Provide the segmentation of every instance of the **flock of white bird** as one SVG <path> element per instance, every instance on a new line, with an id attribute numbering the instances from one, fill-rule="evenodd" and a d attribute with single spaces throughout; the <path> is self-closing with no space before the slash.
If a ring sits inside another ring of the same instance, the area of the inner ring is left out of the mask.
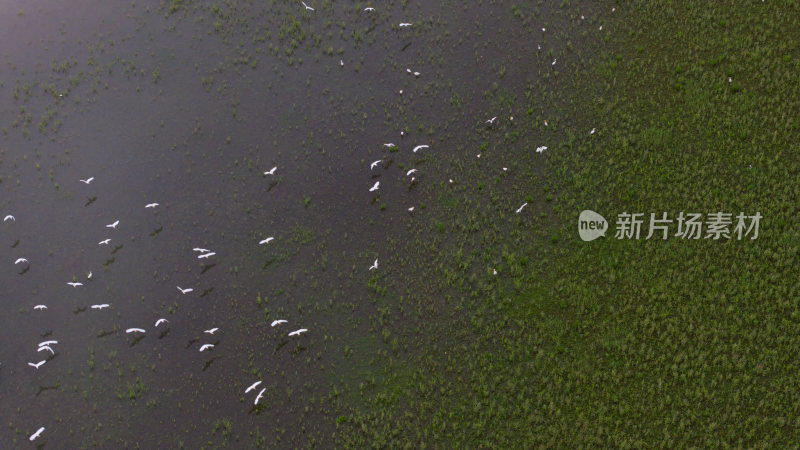
<path id="1" fill-rule="evenodd" d="M 59 342 L 53 339 L 39 343 L 37 353 L 44 351 L 50 353 L 50 358 L 56 354 L 52 347 Z M 193 248 L 193 252 L 199 252 L 198 259 L 208 259 L 217 253 L 203 248 Z M 146 328 L 132 327 L 125 330 L 126 334 L 146 334 Z M 28 362 L 28 365 L 37 370 L 47 363 L 48 358 L 37 362 Z M 307 328 L 301 328 L 288 333 L 286 337 L 295 337 L 307 332 Z M 244 390 L 245 395 L 254 390 L 264 381 L 259 379 Z M 91 305 L 91 309 L 99 311 L 110 308 L 110 304 L 104 303 Z M 409 184 L 415 183 L 416 178 L 411 176 L 419 171 L 415 168 L 406 171 L 406 177 L 410 177 Z M 44 425 L 29 437 L 30 442 L 36 439 L 46 430 Z M 216 344 L 206 343 L 199 346 L 199 351 L 203 352 L 214 348 Z M 262 398 L 266 388 L 261 388 L 253 401 L 256 406 Z M 170 323 L 166 318 L 158 318 L 154 324 L 154 328 Z M 370 164 L 370 171 L 374 170 L 382 164 L 384 159 L 378 159 Z M 276 327 L 289 322 L 283 318 L 271 322 L 271 327 Z M 116 220 L 104 227 L 115 231 L 121 220 Z M 266 245 L 275 239 L 272 235 L 259 241 L 258 245 Z M 369 193 L 380 190 L 380 181 L 376 181 L 369 189 Z M 413 146 L 412 153 L 429 148 L 427 144 Z M 74 280 L 66 283 L 73 288 L 82 287 L 83 283 Z M 276 166 L 264 172 L 264 176 L 274 176 L 278 167 Z M 177 286 L 182 295 L 192 293 L 194 288 L 184 288 Z M 29 264 L 28 260 L 22 256 L 15 260 L 14 264 Z M 48 307 L 40 303 L 32 308 L 37 311 L 46 311 Z M 213 335 L 218 331 L 218 326 L 203 331 L 204 334 Z M 152 202 L 145 205 L 145 209 L 153 209 L 158 207 L 160 203 Z M 499 117 L 495 116 L 485 121 L 489 126 L 493 126 Z M 95 177 L 78 180 L 88 186 L 94 181 Z M 4 217 L 3 222 L 15 222 L 16 218 L 9 214 Z M 368 270 L 370 271 L 379 269 L 377 257 Z M 393 143 L 384 143 L 383 147 L 390 149 L 397 149 L 397 145 Z M 106 238 L 98 242 L 98 245 L 107 245 L 111 242 L 112 238 Z M 316 11 L 313 7 L 301 1 L 302 6 L 308 11 Z M 407 68 L 406 71 L 416 77 L 420 77 L 421 73 Z M 411 27 L 413 23 L 404 22 L 397 24 L 401 28 Z M 540 146 L 536 148 L 536 153 L 542 153 L 547 150 L 547 146 Z M 521 205 L 515 212 L 519 215 L 528 202 Z M 366 7 L 363 12 L 374 12 L 376 8 Z M 588 134 L 593 135 L 597 129 L 593 128 Z M 87 274 L 87 279 L 91 279 L 92 275 L 91 271 Z M 412 213 L 415 208 L 411 206 L 407 210 Z M 558 59 L 554 59 L 551 65 L 555 65 Z M 548 122 L 544 119 L 544 125 L 548 127 Z M 340 59 L 340 65 L 344 66 L 344 62 Z M 541 50 L 541 45 L 537 45 L 537 49 Z M 453 183 L 453 179 L 449 179 L 449 183 Z M 542 27 L 542 33 L 547 30 Z M 503 166 L 503 171 L 509 170 Z M 400 89 L 399 94 L 404 94 Z M 514 117 L 509 117 L 512 122 Z M 401 137 L 405 134 L 401 131 Z M 495 276 L 497 271 L 493 269 Z"/>

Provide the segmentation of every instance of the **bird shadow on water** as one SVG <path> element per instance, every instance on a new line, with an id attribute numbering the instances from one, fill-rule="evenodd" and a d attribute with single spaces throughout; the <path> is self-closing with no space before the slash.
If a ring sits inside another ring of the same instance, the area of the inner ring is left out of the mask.
<path id="1" fill-rule="evenodd" d="M 188 342 L 185 348 L 185 349 L 189 349 L 193 344 L 199 341 L 199 338 L 196 338 L 189 341 Z"/>
<path id="2" fill-rule="evenodd" d="M 87 308 L 85 307 L 81 308 L 76 308 L 73 312 L 74 315 L 76 315 L 83 312 L 87 310 Z"/>
<path id="3" fill-rule="evenodd" d="M 129 347 L 133 347 L 138 344 L 141 340 L 145 338 L 147 336 L 142 335 L 135 338 L 133 340 L 129 346 Z"/>
<path id="4" fill-rule="evenodd" d="M 271 191 L 278 183 L 278 181 L 275 181 L 271 182 L 268 188 L 267 187 L 267 192 Z"/>
<path id="5" fill-rule="evenodd" d="M 200 274 L 204 274 L 207 271 L 213 268 L 217 265 L 215 262 L 214 264 L 206 265 L 205 264 L 203 268 L 200 273 Z"/>
<path id="6" fill-rule="evenodd" d="M 114 331 L 112 330 L 110 331 L 102 331 L 96 336 L 99 338 L 103 338 L 110 335 L 114 334 Z"/>
<path id="7" fill-rule="evenodd" d="M 106 260 L 106 261 L 103 265 L 107 267 L 108 266 L 114 262 L 115 262 L 115 257 L 111 257 L 113 258 Z"/>
<path id="8" fill-rule="evenodd" d="M 150 233 L 151 238 L 156 236 L 163 230 L 163 226 L 160 227 L 155 229 Z"/>
<path id="9" fill-rule="evenodd" d="M 204 297 L 214 291 L 214 286 L 203 291 L 199 296 L 200 298 Z"/>
<path id="10" fill-rule="evenodd" d="M 205 362 L 202 371 L 206 371 L 216 359 L 221 359 L 221 356 L 216 356 L 206 361 Z"/>
<path id="11" fill-rule="evenodd" d="M 170 332 L 170 328 L 167 328 L 167 329 L 160 333 L 160 334 L 158 337 L 158 339 L 161 339 L 167 336 Z"/>
<path id="12" fill-rule="evenodd" d="M 90 205 L 97 200 L 97 197 L 95 196 L 88 199 L 84 206 L 86 207 Z"/>
<path id="13" fill-rule="evenodd" d="M 40 337 L 45 338 L 50 336 L 54 333 L 53 332 L 52 330 L 48 330 L 40 335 Z"/>
<path id="14" fill-rule="evenodd" d="M 122 244 L 117 246 L 111 251 L 111 254 L 115 254 L 115 253 L 120 250 L 125 246 Z"/>
<path id="15" fill-rule="evenodd" d="M 25 274 L 30 270 L 30 266 L 26 266 L 22 271 L 18 272 L 18 275 L 23 275 Z"/>
<path id="16" fill-rule="evenodd" d="M 248 413 L 248 414 L 252 414 L 259 415 L 265 410 L 267 409 L 265 405 L 263 404 L 259 404 L 252 406 Z"/>
<path id="17" fill-rule="evenodd" d="M 59 386 L 59 385 L 55 384 L 57 385 L 47 386 L 39 386 L 39 388 L 36 394 L 34 395 L 38 397 L 42 392 L 49 390 L 57 390 Z"/>
<path id="18" fill-rule="evenodd" d="M 36 446 L 37 449 L 42 449 L 47 445 L 47 441 L 44 441 Z"/>
<path id="19" fill-rule="evenodd" d="M 17 240 L 10 246 L 12 249 L 17 247 L 19 245 L 20 241 L 19 239 Z"/>

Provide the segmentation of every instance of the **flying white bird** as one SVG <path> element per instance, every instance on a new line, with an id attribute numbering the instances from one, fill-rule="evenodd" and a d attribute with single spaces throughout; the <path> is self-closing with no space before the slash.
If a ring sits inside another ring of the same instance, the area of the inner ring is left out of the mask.
<path id="1" fill-rule="evenodd" d="M 554 66 L 556 64 L 557 60 L 557 57 L 551 64 L 551 66 Z"/>
<path id="2" fill-rule="evenodd" d="M 375 11 L 375 8 L 371 7 L 367 7 L 362 11 Z"/>
<path id="3" fill-rule="evenodd" d="M 219 328 L 217 327 L 214 328 L 206 330 L 204 330 L 204 334 L 205 333 L 209 334 L 214 335 L 217 330 L 218 332 Z"/>
<path id="4" fill-rule="evenodd" d="M 102 310 L 102 309 L 110 307 L 110 305 L 108 304 L 96 304 L 91 306 L 92 309 Z"/>
<path id="5" fill-rule="evenodd" d="M 207 258 L 216 254 L 215 252 L 210 252 L 208 253 L 202 254 L 198 256 L 198 259 Z"/>
<path id="6" fill-rule="evenodd" d="M 29 440 L 32 441 L 39 437 L 41 434 L 45 429 L 45 427 L 40 427 L 38 430 L 29 437 Z"/>
<path id="7" fill-rule="evenodd" d="M 43 310 L 49 308 L 45 305 L 43 305 L 39 304 L 41 305 L 37 305 L 32 309 L 37 310 Z"/>
<path id="8" fill-rule="evenodd" d="M 289 333 L 288 335 L 289 337 L 294 336 L 299 336 L 300 334 L 305 332 L 309 330 L 302 328 L 300 329 L 299 329 Z"/>
<path id="9" fill-rule="evenodd" d="M 109 243 L 111 239 L 109 238 L 104 240 L 103 240 L 98 243 L 98 245 L 105 245 L 109 244 Z"/>
<path id="10" fill-rule="evenodd" d="M 143 329 L 139 328 L 130 328 L 126 330 L 126 333 L 132 333 L 136 332 L 140 333 L 144 333 L 147 332 Z"/>
<path id="11" fill-rule="evenodd" d="M 595 133 L 596 129 L 597 128 L 592 128 L 592 129 L 589 134 L 592 135 Z"/>
<path id="12" fill-rule="evenodd" d="M 184 289 L 179 286 L 176 287 L 182 292 L 180 293 L 185 294 L 193 291 L 193 288 L 188 288 Z"/>
<path id="13" fill-rule="evenodd" d="M 411 206 L 413 207 L 408 208 L 409 213 L 410 212 L 413 212 L 415 208 L 416 207 Z"/>
<path id="14" fill-rule="evenodd" d="M 254 383 L 245 390 L 245 393 L 249 393 L 250 391 L 255 389 L 258 385 L 262 383 L 262 381 L 258 381 Z"/>
<path id="15" fill-rule="evenodd" d="M 413 150 L 414 153 L 421 149 L 429 148 L 429 145 L 417 145 Z"/>
<path id="16" fill-rule="evenodd" d="M 260 241 L 259 240 L 259 245 L 267 244 L 274 240 L 274 237 L 270 236 L 270 237 L 264 239 Z"/>
<path id="17" fill-rule="evenodd" d="M 281 319 L 277 320 L 275 320 L 271 323 L 271 327 L 276 327 L 274 326 L 279 325 L 283 323 L 287 323 L 287 320 Z"/>
<path id="18" fill-rule="evenodd" d="M 516 210 L 516 213 L 520 213 L 522 210 L 527 204 L 527 203 L 528 202 L 524 203 Z"/>
<path id="19" fill-rule="evenodd" d="M 53 345 L 58 344 L 58 341 L 54 340 L 47 340 L 49 341 L 44 341 L 38 344 L 39 347 L 49 345 Z"/>
<path id="20" fill-rule="evenodd" d="M 205 351 L 205 350 L 213 348 L 215 346 L 212 344 L 204 344 L 206 345 L 202 345 L 199 350 L 201 352 Z"/>
<path id="21" fill-rule="evenodd" d="M 5 217 L 3 221 L 5 221 L 3 222 L 10 220 L 15 221 L 15 217 L 12 215 L 8 215 L 6 216 Z"/>
<path id="22" fill-rule="evenodd" d="M 400 22 L 399 27 L 408 27 L 412 26 L 412 23 L 401 23 Z"/>
<path id="23" fill-rule="evenodd" d="M 274 175 L 275 172 L 277 168 L 277 166 L 276 166 L 271 169 L 272 170 L 266 171 L 265 170 L 264 175 Z"/>
<path id="24" fill-rule="evenodd" d="M 306 10 L 314 11 L 314 8 L 311 7 L 307 5 L 303 2 L 301 0 L 302 5 L 304 6 Z"/>
<path id="25" fill-rule="evenodd" d="M 27 263 L 28 261 L 27 259 L 23 258 L 18 258 L 15 262 L 14 264 Z"/>
<path id="26" fill-rule="evenodd" d="M 92 272 L 93 271 L 89 271 L 87 275 L 87 279 L 91 279 L 93 275 Z"/>
<path id="27" fill-rule="evenodd" d="M 373 264 L 374 265 L 370 266 L 369 270 L 377 269 L 378 267 L 378 259 L 376 259 Z"/>
<path id="28" fill-rule="evenodd" d="M 266 389 L 267 388 L 262 388 L 262 389 L 258 394 L 256 398 L 255 397 L 254 405 L 256 405 L 261 398 L 262 398 L 263 394 Z"/>
<path id="29" fill-rule="evenodd" d="M 80 179 L 79 181 L 84 183 L 88 185 L 89 184 L 94 180 L 94 177 L 91 177 L 87 179 Z"/>
<path id="30" fill-rule="evenodd" d="M 393 143 L 384 143 L 383 145 L 388 148 L 392 148 L 397 146 Z"/>
<path id="31" fill-rule="evenodd" d="M 380 182 L 378 181 L 376 181 L 374 185 L 368 190 L 371 192 L 372 192 L 379 189 L 379 186 Z"/>
<path id="32" fill-rule="evenodd" d="M 37 352 L 42 352 L 40 351 L 46 350 L 51 352 L 51 354 L 54 354 L 54 352 L 52 348 L 50 347 L 45 345 L 38 348 Z"/>
<path id="33" fill-rule="evenodd" d="M 545 146 L 539 146 L 541 147 L 537 147 L 536 151 L 537 153 L 541 153 L 545 150 L 547 150 L 547 147 Z"/>
<path id="34" fill-rule="evenodd" d="M 67 282 L 67 284 L 73 287 L 83 286 L 83 283 L 77 282 Z"/>
<path id="35" fill-rule="evenodd" d="M 110 224 L 106 225 L 106 227 L 115 229 L 118 224 L 119 224 L 119 220 L 116 221 Z"/>
<path id="36" fill-rule="evenodd" d="M 202 248 L 194 248 L 193 251 L 204 253 L 206 252 L 210 252 L 210 250 Z"/>
<path id="37" fill-rule="evenodd" d="M 45 363 L 46 363 L 46 360 L 43 360 L 37 363 L 32 363 L 28 362 L 28 365 L 33 367 L 37 369 L 37 371 L 39 367 Z"/>
<path id="38" fill-rule="evenodd" d="M 145 208 L 154 208 L 160 205 L 158 204 L 160 203 L 150 203 L 145 205 Z"/>
<path id="39" fill-rule="evenodd" d="M 378 160 L 371 163 L 370 168 L 371 170 L 375 168 L 378 164 L 382 162 L 382 160 Z"/>
<path id="40" fill-rule="evenodd" d="M 159 318 L 155 323 L 155 327 L 157 327 L 161 324 L 164 323 L 168 323 L 168 320 L 163 318 Z"/>
<path id="41" fill-rule="evenodd" d="M 493 123 L 496 119 L 497 118 L 496 116 L 488 120 L 486 120 L 486 123 L 493 124 Z"/>
<path id="42" fill-rule="evenodd" d="M 344 66 L 343 60 L 340 59 L 340 66 L 344 67 L 342 66 Z"/>
<path id="43" fill-rule="evenodd" d="M 414 169 L 409 170 L 406 175 L 409 176 L 413 173 L 417 172 L 417 169 L 414 168 Z"/>

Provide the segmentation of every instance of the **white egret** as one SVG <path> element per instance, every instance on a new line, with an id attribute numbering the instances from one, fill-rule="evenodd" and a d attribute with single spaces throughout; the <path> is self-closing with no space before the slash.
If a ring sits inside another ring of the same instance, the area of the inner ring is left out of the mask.
<path id="1" fill-rule="evenodd" d="M 548 126 L 548 121 L 546 120 L 544 120 L 544 125 L 547 126 Z"/>
<path id="2" fill-rule="evenodd" d="M 88 185 L 89 184 L 94 180 L 94 177 L 91 177 L 87 179 L 80 179 L 79 181 L 84 183 Z"/>
<path id="3" fill-rule="evenodd" d="M 15 221 L 15 217 L 12 215 L 8 215 L 6 216 L 5 217 L 3 221 L 5 221 L 3 222 L 10 220 Z"/>
<path id="4" fill-rule="evenodd" d="M 592 128 L 592 130 L 588 133 L 591 135 L 593 135 L 595 133 L 596 129 L 597 128 Z"/>
<path id="5" fill-rule="evenodd" d="M 408 27 L 412 26 L 412 23 L 399 23 L 399 27 Z"/>
<path id="6" fill-rule="evenodd" d="M 83 286 L 83 283 L 77 282 L 67 282 L 67 284 L 73 287 Z"/>
<path id="7" fill-rule="evenodd" d="M 96 304 L 91 306 L 92 309 L 102 310 L 102 309 L 110 307 L 110 305 L 108 304 Z"/>
<path id="8" fill-rule="evenodd" d="M 164 323 L 168 323 L 168 320 L 164 318 L 159 318 L 155 323 L 155 327 L 157 327 L 161 324 Z"/>
<path id="9" fill-rule="evenodd" d="M 202 352 L 206 350 L 210 349 L 214 347 L 214 344 L 205 344 L 200 347 L 199 351 Z"/>
<path id="10" fill-rule="evenodd" d="M 541 147 L 537 147 L 536 151 L 537 153 L 541 153 L 549 147 L 545 146 L 539 146 Z"/>
<path id="11" fill-rule="evenodd" d="M 516 211 L 517 214 L 521 212 L 523 208 L 527 205 L 527 201 L 526 203 L 523 203 Z"/>
<path id="12" fill-rule="evenodd" d="M 87 279 L 91 279 L 93 275 L 92 272 L 93 271 L 89 271 L 87 275 Z"/>
<path id="13" fill-rule="evenodd" d="M 287 320 L 281 319 L 277 320 L 275 320 L 271 323 L 271 327 L 276 327 L 274 326 L 279 325 L 283 323 L 287 323 Z"/>
<path id="14" fill-rule="evenodd" d="M 379 186 L 380 182 L 378 181 L 376 181 L 374 185 L 369 189 L 369 192 L 372 192 L 379 189 Z"/>
<path id="15" fill-rule="evenodd" d="M 557 60 L 557 57 L 551 64 L 551 66 L 554 66 L 556 64 Z"/>
<path id="16" fill-rule="evenodd" d="M 415 168 L 410 170 L 405 174 L 408 176 L 409 176 L 413 173 L 417 172 L 417 168 L 416 170 Z"/>
<path id="17" fill-rule="evenodd" d="M 28 261 L 27 259 L 23 258 L 18 258 L 15 262 L 14 264 L 27 263 Z"/>
<path id="18" fill-rule="evenodd" d="M 385 143 L 382 145 L 388 148 L 393 148 L 397 146 L 393 143 Z"/>
<path id="19" fill-rule="evenodd" d="M 199 259 L 207 258 L 216 254 L 215 252 L 211 252 L 203 254 L 202 254 L 198 256 L 198 260 Z"/>
<path id="20" fill-rule="evenodd" d="M 130 328 L 126 330 L 126 333 L 145 333 L 147 332 L 143 329 L 139 328 Z"/>
<path id="21" fill-rule="evenodd" d="M 300 334 L 309 331 L 306 329 L 303 328 L 299 329 L 289 333 L 288 335 L 289 337 L 294 336 L 299 336 Z"/>
<path id="22" fill-rule="evenodd" d="M 118 224 L 119 224 L 119 220 L 116 220 L 116 221 L 110 224 L 106 225 L 106 227 L 110 228 L 115 229 Z"/>
<path id="23" fill-rule="evenodd" d="M 415 149 L 411 150 L 415 153 L 419 150 L 422 149 L 429 148 L 429 145 L 419 145 L 413 148 Z"/>
<path id="24" fill-rule="evenodd" d="M 378 269 L 378 259 L 376 258 L 372 266 L 370 266 L 368 270 Z"/>
<path id="25" fill-rule="evenodd" d="M 259 245 L 267 244 L 274 240 L 274 237 L 271 236 L 259 241 Z"/>
<path id="26" fill-rule="evenodd" d="M 494 121 L 496 120 L 497 116 L 494 117 L 488 120 L 486 120 L 486 123 L 493 124 Z"/>
<path id="27" fill-rule="evenodd" d="M 150 203 L 145 205 L 145 208 L 154 208 L 160 205 L 158 204 L 160 203 Z"/>
<path id="28" fill-rule="evenodd" d="M 413 207 L 408 208 L 409 213 L 410 212 L 413 212 L 415 208 L 416 207 L 411 206 Z"/>
<path id="29" fill-rule="evenodd" d="M 194 248 L 193 251 L 204 253 L 206 252 L 210 252 L 210 250 L 202 248 Z"/>
<path id="30" fill-rule="evenodd" d="M 29 440 L 32 441 L 39 437 L 41 434 L 45 429 L 45 427 L 40 427 L 38 430 L 29 437 Z"/>
<path id="31" fill-rule="evenodd" d="M 344 67 L 342 66 L 344 66 L 343 60 L 340 59 L 340 66 Z"/>
<path id="32" fill-rule="evenodd" d="M 204 334 L 205 333 L 209 334 L 214 335 L 217 330 L 218 332 L 219 328 L 217 327 L 214 328 L 206 330 L 204 330 Z"/>
<path id="33" fill-rule="evenodd" d="M 602 30 L 603 27 L 601 26 L 603 25 L 599 26 L 598 30 Z"/>
<path id="34" fill-rule="evenodd" d="M 301 2 L 303 6 L 304 6 L 306 10 L 314 11 L 314 8 L 311 7 L 306 4 L 302 1 Z"/>
<path id="35" fill-rule="evenodd" d="M 103 240 L 98 243 L 98 245 L 108 245 L 111 239 L 110 238 L 106 238 L 108 239 Z"/>
<path id="36" fill-rule="evenodd" d="M 507 167 L 502 167 L 502 170 L 505 172 L 508 170 Z"/>
<path id="37" fill-rule="evenodd" d="M 37 371 L 39 367 L 45 363 L 46 363 L 46 360 L 43 360 L 37 363 L 32 363 L 28 362 L 28 365 L 33 367 L 37 369 Z"/>
<path id="38" fill-rule="evenodd" d="M 40 351 L 46 350 L 51 352 L 51 354 L 55 354 L 54 353 L 53 349 L 49 346 L 47 346 L 46 345 L 38 348 L 37 352 L 42 352 Z"/>
<path id="39" fill-rule="evenodd" d="M 184 289 L 179 286 L 176 287 L 181 291 L 182 294 L 186 294 L 193 291 L 193 288 L 188 288 Z"/>
<path id="40" fill-rule="evenodd" d="M 258 381 L 254 383 L 245 390 L 245 394 L 250 392 L 250 391 L 255 389 L 256 387 L 262 383 L 262 381 Z"/>
<path id="41" fill-rule="evenodd" d="M 47 345 L 53 345 L 58 344 L 58 341 L 54 340 L 47 340 L 49 341 L 44 341 L 38 344 L 39 347 Z"/>
<path id="42" fill-rule="evenodd" d="M 728 77 L 728 82 L 731 83 L 732 83 L 732 77 Z"/>
<path id="43" fill-rule="evenodd" d="M 367 7 L 362 11 L 375 11 L 375 8 L 371 7 Z"/>
<path id="44" fill-rule="evenodd" d="M 267 388 L 262 388 L 262 389 L 258 394 L 254 401 L 254 405 L 256 405 L 261 398 L 262 398 L 263 394 L 266 389 Z"/>
<path id="45" fill-rule="evenodd" d="M 370 168 L 371 170 L 375 168 L 378 164 L 382 162 L 382 160 L 378 160 L 371 163 Z"/>
<path id="46" fill-rule="evenodd" d="M 41 305 L 37 305 L 32 309 L 37 310 L 43 310 L 49 308 L 46 305 L 40 304 Z"/>
<path id="47" fill-rule="evenodd" d="M 493 275 L 497 275 L 497 271 L 494 267 L 492 270 L 493 271 Z"/>
<path id="48" fill-rule="evenodd" d="M 271 169 L 272 170 L 266 171 L 265 170 L 264 175 L 274 175 L 275 172 L 277 168 L 277 166 L 276 166 Z"/>

